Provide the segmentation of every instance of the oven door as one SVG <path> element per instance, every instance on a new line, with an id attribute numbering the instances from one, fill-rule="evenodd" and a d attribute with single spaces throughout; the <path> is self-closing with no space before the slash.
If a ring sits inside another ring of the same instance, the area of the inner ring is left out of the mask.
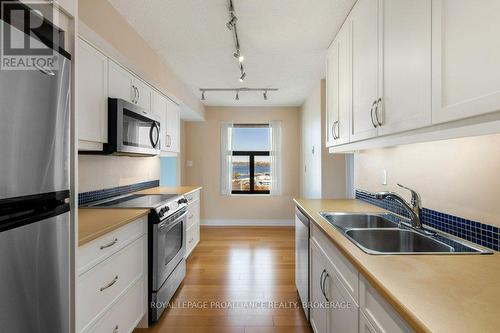
<path id="1" fill-rule="evenodd" d="M 109 107 L 110 113 L 109 120 L 113 128 L 109 131 L 110 140 L 115 148 L 113 153 L 131 155 L 135 154 L 144 155 L 158 155 L 160 152 L 160 123 L 156 115 L 146 112 L 141 108 L 124 100 L 109 98 Z"/>
<path id="2" fill-rule="evenodd" d="M 153 226 L 153 243 L 152 264 L 153 268 L 152 277 L 152 283 L 151 287 L 153 292 L 158 291 L 163 284 L 178 264 L 184 258 L 186 245 L 187 211 L 185 211 L 178 217 L 170 221 L 161 222 Z"/>

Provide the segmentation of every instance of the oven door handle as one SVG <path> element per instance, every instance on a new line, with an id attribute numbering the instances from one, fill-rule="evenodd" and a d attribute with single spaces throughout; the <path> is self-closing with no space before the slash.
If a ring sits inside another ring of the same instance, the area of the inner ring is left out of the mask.
<path id="1" fill-rule="evenodd" d="M 169 230 L 173 227 L 178 224 L 184 219 L 185 219 L 188 213 L 187 209 L 185 212 L 178 217 L 173 221 L 169 223 L 165 222 L 160 223 L 158 226 L 158 231 L 162 231 L 162 232 L 167 228 L 168 228 L 167 232 Z"/>

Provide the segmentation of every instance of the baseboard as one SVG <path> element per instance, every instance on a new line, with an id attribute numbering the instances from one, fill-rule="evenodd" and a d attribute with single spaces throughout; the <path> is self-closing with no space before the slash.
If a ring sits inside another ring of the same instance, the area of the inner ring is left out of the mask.
<path id="1" fill-rule="evenodd" d="M 289 227 L 294 226 L 294 219 L 201 219 L 201 226 L 242 226 L 256 226 Z"/>

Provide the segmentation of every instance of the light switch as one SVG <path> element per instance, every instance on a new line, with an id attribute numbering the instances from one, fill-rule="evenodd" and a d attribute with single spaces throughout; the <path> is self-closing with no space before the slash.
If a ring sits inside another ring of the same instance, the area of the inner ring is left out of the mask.
<path id="1" fill-rule="evenodd" d="M 188 160 L 186 161 L 187 167 L 192 167 L 193 165 L 193 161 L 192 160 Z"/>

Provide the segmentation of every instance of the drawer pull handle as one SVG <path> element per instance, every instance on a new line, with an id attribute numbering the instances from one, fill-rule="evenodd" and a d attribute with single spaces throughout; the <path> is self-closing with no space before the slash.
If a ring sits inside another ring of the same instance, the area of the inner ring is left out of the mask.
<path id="1" fill-rule="evenodd" d="M 119 326 L 117 325 L 116 325 L 113 331 L 113 333 L 118 333 Z"/>
<path id="2" fill-rule="evenodd" d="M 118 238 L 115 238 L 113 241 L 106 245 L 100 246 L 100 250 L 102 250 L 110 247 L 114 245 L 118 242 Z"/>
<path id="3" fill-rule="evenodd" d="M 100 290 L 101 292 L 109 288 L 115 284 L 118 280 L 118 276 L 119 275 L 115 276 L 113 280 L 109 283 L 103 287 L 100 288 Z"/>

